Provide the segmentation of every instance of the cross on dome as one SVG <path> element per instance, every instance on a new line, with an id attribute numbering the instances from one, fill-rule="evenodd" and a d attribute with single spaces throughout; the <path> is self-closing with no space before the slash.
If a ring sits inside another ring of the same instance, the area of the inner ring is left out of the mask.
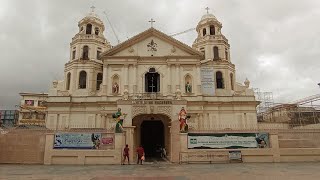
<path id="1" fill-rule="evenodd" d="M 153 27 L 153 23 L 155 22 L 153 19 L 152 17 L 150 21 L 147 21 L 151 23 L 151 27 Z"/>
<path id="2" fill-rule="evenodd" d="M 205 9 L 207 10 L 207 14 L 209 14 L 209 9 L 211 8 L 207 7 Z"/>
<path id="3" fill-rule="evenodd" d="M 95 6 L 91 6 L 90 9 L 91 7 L 91 12 L 94 13 Z"/>

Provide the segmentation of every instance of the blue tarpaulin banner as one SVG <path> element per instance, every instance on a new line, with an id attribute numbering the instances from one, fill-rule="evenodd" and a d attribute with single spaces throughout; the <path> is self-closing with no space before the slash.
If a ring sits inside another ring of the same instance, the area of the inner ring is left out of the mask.
<path id="1" fill-rule="evenodd" d="M 53 148 L 56 149 L 62 148 L 79 149 L 98 149 L 100 144 L 101 137 L 101 133 L 56 133 L 55 136 L 54 140 L 54 144 Z"/>

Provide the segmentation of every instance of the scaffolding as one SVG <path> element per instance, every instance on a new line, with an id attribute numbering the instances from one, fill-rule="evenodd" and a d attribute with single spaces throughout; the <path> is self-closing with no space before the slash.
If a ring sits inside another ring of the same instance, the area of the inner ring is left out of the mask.
<path id="1" fill-rule="evenodd" d="M 265 109 L 263 111 L 259 111 L 257 115 L 258 115 L 258 121 L 261 122 L 284 123 L 288 123 L 292 127 L 303 126 L 313 124 L 320 124 L 320 94 L 315 95 L 311 96 L 294 101 L 290 103 L 273 103 L 273 106 L 269 107 L 264 107 Z M 269 101 L 267 98 L 267 103 Z"/>
<path id="2" fill-rule="evenodd" d="M 258 106 L 257 107 L 257 113 L 260 114 L 265 112 L 269 109 L 274 106 L 273 93 L 271 92 L 261 92 L 259 88 L 253 88 L 254 93 L 256 98 L 256 100 L 260 102 Z"/>

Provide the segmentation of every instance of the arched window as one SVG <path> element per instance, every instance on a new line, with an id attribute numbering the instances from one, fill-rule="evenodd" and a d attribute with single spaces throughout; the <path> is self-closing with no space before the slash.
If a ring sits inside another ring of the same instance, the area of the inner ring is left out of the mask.
<path id="1" fill-rule="evenodd" d="M 70 83 L 71 79 L 71 75 L 70 71 L 67 75 L 66 88 L 66 90 L 70 90 Z"/>
<path id="2" fill-rule="evenodd" d="M 72 59 L 75 59 L 76 55 L 76 50 L 73 50 L 72 53 Z"/>
<path id="3" fill-rule="evenodd" d="M 207 35 L 206 34 L 206 28 L 204 28 L 203 31 L 203 36 Z"/>
<path id="4" fill-rule="evenodd" d="M 225 51 L 226 60 L 228 60 L 229 56 L 228 58 L 229 55 L 227 49 Z"/>
<path id="5" fill-rule="evenodd" d="M 219 59 L 219 50 L 217 46 L 216 45 L 213 49 L 214 55 L 214 59 L 217 60 Z"/>
<path id="6" fill-rule="evenodd" d="M 84 46 L 83 49 L 82 59 L 85 60 L 89 60 L 89 47 L 88 46 Z"/>
<path id="7" fill-rule="evenodd" d="M 216 73 L 216 85 L 217 89 L 224 89 L 224 85 L 222 72 L 218 71 Z"/>
<path id="8" fill-rule="evenodd" d="M 91 34 L 92 30 L 92 25 L 91 24 L 87 24 L 86 27 L 86 34 Z"/>
<path id="9" fill-rule="evenodd" d="M 95 29 L 95 35 L 99 35 L 99 28 L 97 26 Z"/>
<path id="10" fill-rule="evenodd" d="M 96 85 L 96 90 L 100 90 L 100 85 L 102 84 L 102 80 L 103 78 L 102 73 L 98 73 L 97 76 L 97 80 L 96 78 L 97 82 Z"/>
<path id="11" fill-rule="evenodd" d="M 192 87 L 193 89 L 192 84 L 192 78 L 189 74 L 185 76 L 185 93 L 192 93 Z"/>
<path id="12" fill-rule="evenodd" d="M 234 83 L 233 78 L 233 74 L 231 72 L 230 76 L 231 88 L 231 90 L 234 90 L 234 86 L 233 83 L 234 85 L 233 81 Z"/>
<path id="13" fill-rule="evenodd" d="M 156 70 L 155 68 L 150 68 L 148 73 L 145 74 L 145 92 L 149 92 L 153 93 L 156 92 L 160 92 L 160 75 Z"/>
<path id="14" fill-rule="evenodd" d="M 79 75 L 79 89 L 86 89 L 87 74 L 85 71 L 81 71 Z"/>
<path id="15" fill-rule="evenodd" d="M 215 28 L 212 24 L 210 27 L 210 35 L 215 35 Z"/>

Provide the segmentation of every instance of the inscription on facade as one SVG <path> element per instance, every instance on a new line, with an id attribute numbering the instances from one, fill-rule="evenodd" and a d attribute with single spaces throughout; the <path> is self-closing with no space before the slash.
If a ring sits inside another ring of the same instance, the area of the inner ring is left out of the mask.
<path id="1" fill-rule="evenodd" d="M 147 105 L 151 104 L 160 105 L 171 105 L 172 103 L 172 101 L 168 101 L 160 100 L 161 101 L 153 100 L 149 101 L 151 100 L 134 100 L 133 99 L 132 104 Z"/>

